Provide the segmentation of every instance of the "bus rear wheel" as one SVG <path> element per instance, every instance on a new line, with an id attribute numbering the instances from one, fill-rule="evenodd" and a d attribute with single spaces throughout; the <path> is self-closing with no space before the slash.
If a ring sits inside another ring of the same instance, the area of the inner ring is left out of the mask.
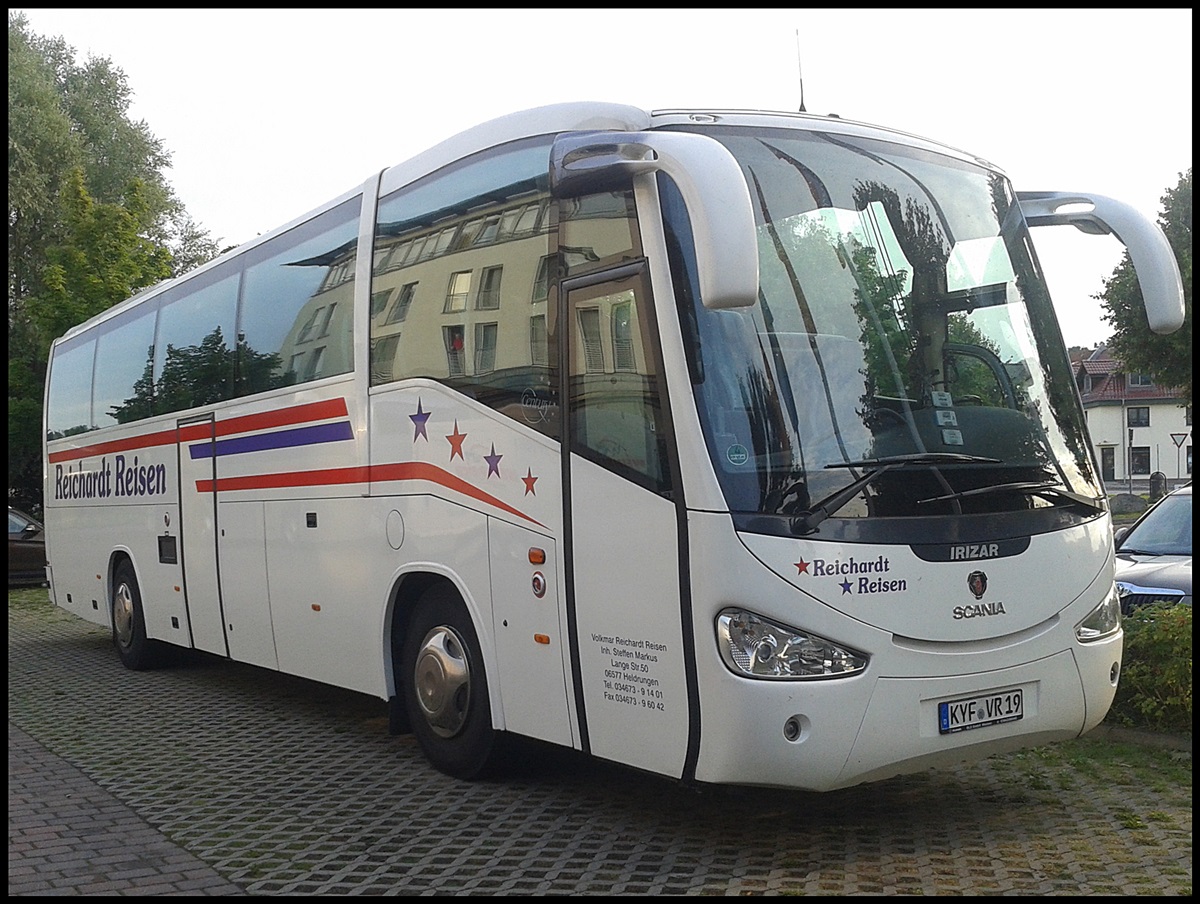
<path id="1" fill-rule="evenodd" d="M 147 637 L 140 590 L 132 564 L 126 560 L 119 564 L 114 572 L 112 595 L 112 633 L 114 645 L 124 666 L 129 669 L 138 671 L 158 667 L 164 663 L 166 646 Z"/>
<path id="2" fill-rule="evenodd" d="M 477 636 L 466 609 L 458 595 L 448 586 L 436 586 L 426 591 L 413 607 L 402 648 L 401 663 L 404 701 L 411 727 L 427 759 L 439 770 L 458 779 L 477 779 L 494 773 L 500 764 L 500 735 L 492 728 L 487 681 Z"/>

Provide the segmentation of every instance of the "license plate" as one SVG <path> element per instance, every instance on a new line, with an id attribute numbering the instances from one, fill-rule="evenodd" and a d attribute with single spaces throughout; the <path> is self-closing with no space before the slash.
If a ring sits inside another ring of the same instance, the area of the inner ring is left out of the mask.
<path id="1" fill-rule="evenodd" d="M 938 704 L 939 730 L 940 734 L 949 734 L 1023 719 L 1023 691 L 1018 688 L 1003 691 L 989 692 L 966 698 L 944 702 Z"/>

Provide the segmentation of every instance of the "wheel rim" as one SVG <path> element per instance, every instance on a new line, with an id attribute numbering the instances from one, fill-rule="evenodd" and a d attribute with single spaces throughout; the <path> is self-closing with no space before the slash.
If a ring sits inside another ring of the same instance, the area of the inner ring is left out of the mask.
<path id="1" fill-rule="evenodd" d="M 133 636 L 133 613 L 134 609 L 132 594 L 127 583 L 121 582 L 114 591 L 113 617 L 115 635 L 118 645 L 124 649 L 130 646 Z"/>
<path id="2" fill-rule="evenodd" d="M 462 639 L 448 626 L 439 626 L 428 632 L 418 653 L 413 677 L 417 700 L 424 718 L 435 734 L 449 739 L 461 731 L 467 720 L 469 709 L 471 674 Z"/>

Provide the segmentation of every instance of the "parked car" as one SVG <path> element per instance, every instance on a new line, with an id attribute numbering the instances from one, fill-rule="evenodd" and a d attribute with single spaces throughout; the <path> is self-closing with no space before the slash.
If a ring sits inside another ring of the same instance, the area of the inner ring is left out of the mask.
<path id="1" fill-rule="evenodd" d="M 1123 614 L 1128 614 L 1133 608 L 1159 600 L 1191 605 L 1192 599 L 1192 488 L 1190 482 L 1157 500 L 1131 527 L 1118 529 L 1114 534 L 1116 550 L 1116 580 L 1121 597 Z"/>
<path id="2" fill-rule="evenodd" d="M 47 582 L 45 540 L 42 523 L 9 505 L 8 564 L 9 585 L 20 584 L 43 584 Z"/>

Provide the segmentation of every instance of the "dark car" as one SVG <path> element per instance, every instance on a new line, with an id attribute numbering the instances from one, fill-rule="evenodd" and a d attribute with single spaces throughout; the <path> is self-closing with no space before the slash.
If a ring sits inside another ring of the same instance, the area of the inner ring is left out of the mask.
<path id="1" fill-rule="evenodd" d="M 37 520 L 9 505 L 8 566 L 9 585 L 20 584 L 43 584 L 47 582 L 45 541 L 43 527 Z"/>
<path id="2" fill-rule="evenodd" d="M 1159 499 L 1130 528 L 1120 528 L 1115 532 L 1116 548 L 1115 576 L 1122 601 L 1122 612 L 1127 615 L 1133 608 L 1159 600 L 1191 605 L 1192 599 L 1192 489 L 1190 482 Z"/>

